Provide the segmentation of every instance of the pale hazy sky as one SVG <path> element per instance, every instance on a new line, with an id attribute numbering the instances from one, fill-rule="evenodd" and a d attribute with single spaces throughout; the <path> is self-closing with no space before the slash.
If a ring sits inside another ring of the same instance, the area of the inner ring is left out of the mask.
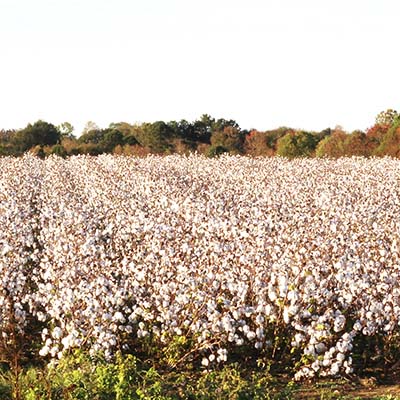
<path id="1" fill-rule="evenodd" d="M 284 125 L 296 128 L 319 130 L 340 124 L 347 130 L 364 129 L 372 125 L 377 113 L 388 108 L 400 109 L 400 63 L 399 42 L 400 0 L 83 0 L 0 0 L 0 128 L 20 128 L 39 119 L 58 124 L 67 120 L 74 125 L 78 135 L 86 122 L 91 120 L 103 127 L 114 121 L 136 122 L 181 119 L 194 120 L 204 113 L 220 118 L 235 119 L 243 128 L 265 130 Z"/>

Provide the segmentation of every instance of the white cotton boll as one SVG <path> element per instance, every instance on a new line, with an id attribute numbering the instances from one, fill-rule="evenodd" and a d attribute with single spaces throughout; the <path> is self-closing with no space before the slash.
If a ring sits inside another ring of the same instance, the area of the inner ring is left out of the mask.
<path id="1" fill-rule="evenodd" d="M 347 342 L 339 342 L 336 344 L 336 348 L 339 352 L 344 353 L 346 353 L 348 349 L 348 345 L 349 346 Z"/>
<path id="2" fill-rule="evenodd" d="M 124 316 L 121 312 L 120 313 L 119 311 L 114 314 L 113 320 L 121 323 L 124 323 L 126 320 Z"/>
<path id="3" fill-rule="evenodd" d="M 64 337 L 61 341 L 61 342 L 65 349 L 68 349 L 70 347 L 71 341 L 71 340 L 70 336 L 68 336 Z"/>
<path id="4" fill-rule="evenodd" d="M 347 293 L 343 294 L 344 301 L 345 299 L 347 303 L 350 304 L 352 303 L 353 299 L 353 295 L 350 293 Z"/>
<path id="5" fill-rule="evenodd" d="M 293 303 L 297 302 L 299 298 L 299 295 L 297 291 L 292 290 L 288 292 L 287 296 L 288 300 L 292 302 Z"/>
<path id="6" fill-rule="evenodd" d="M 353 368 L 350 366 L 346 366 L 345 369 L 345 373 L 347 374 L 351 374 L 353 372 Z"/>
<path id="7" fill-rule="evenodd" d="M 2 252 L 2 256 L 5 256 L 13 250 L 11 246 L 7 243 L 6 242 L 3 246 Z"/>
<path id="8" fill-rule="evenodd" d="M 209 362 L 208 358 L 204 357 L 201 362 L 201 363 L 204 367 L 208 367 L 209 363 Z"/>
<path id="9" fill-rule="evenodd" d="M 61 328 L 57 327 L 55 327 L 52 332 L 52 337 L 57 340 L 61 338 L 62 336 L 62 332 Z"/>
<path id="10" fill-rule="evenodd" d="M 169 304 L 169 301 L 167 300 L 163 300 L 162 305 L 163 308 L 168 308 Z"/>
<path id="11" fill-rule="evenodd" d="M 210 362 L 213 362 L 216 358 L 214 354 L 210 354 L 210 356 L 208 358 Z"/>
<path id="12" fill-rule="evenodd" d="M 331 375 L 337 375 L 339 372 L 340 368 L 340 364 L 336 362 L 332 364 L 330 370 Z"/>
<path id="13" fill-rule="evenodd" d="M 50 352 L 50 348 L 46 346 L 44 347 L 39 351 L 39 355 L 43 357 L 47 356 L 49 353 Z"/>
<path id="14" fill-rule="evenodd" d="M 107 312 L 103 314 L 103 319 L 107 321 L 111 320 L 112 319 L 112 315 L 109 313 Z"/>
<path id="15" fill-rule="evenodd" d="M 295 373 L 294 378 L 295 381 L 300 381 L 304 376 L 303 371 L 299 371 Z"/>
<path id="16" fill-rule="evenodd" d="M 263 327 L 260 327 L 256 328 L 256 336 L 260 339 L 262 339 L 264 336 L 264 329 Z"/>
<path id="17" fill-rule="evenodd" d="M 135 272 L 137 273 L 135 277 L 138 282 L 143 282 L 145 278 L 145 274 L 146 275 L 144 271 L 143 270 Z"/>
<path id="18" fill-rule="evenodd" d="M 257 341 L 254 346 L 257 350 L 261 350 L 263 346 L 262 342 Z"/>
<path id="19" fill-rule="evenodd" d="M 125 303 L 125 301 L 123 297 L 122 296 L 120 297 L 121 296 L 117 297 L 116 305 L 120 307 Z"/>
<path id="20" fill-rule="evenodd" d="M 315 373 L 314 371 L 307 367 L 303 367 L 300 374 L 298 373 L 296 373 L 295 378 L 296 380 L 296 376 L 300 377 L 297 379 L 301 379 L 303 377 L 310 378 L 314 377 Z"/>
<path id="21" fill-rule="evenodd" d="M 252 307 L 246 307 L 245 310 L 245 316 L 248 318 L 252 317 L 251 316 L 254 312 L 254 308 Z"/>
<path id="22" fill-rule="evenodd" d="M 239 320 L 240 318 L 240 314 L 238 310 L 234 310 L 232 313 L 232 315 L 235 320 Z"/>
<path id="23" fill-rule="evenodd" d="M 312 370 L 316 371 L 315 372 L 319 371 L 320 367 L 320 362 L 318 359 L 314 361 L 311 365 Z"/>
<path id="24" fill-rule="evenodd" d="M 46 314 L 42 312 L 38 312 L 37 315 L 38 320 L 42 322 L 46 321 Z"/>
<path id="25" fill-rule="evenodd" d="M 280 276 L 278 280 L 279 289 L 280 293 L 282 296 L 286 295 L 288 288 L 288 282 L 286 277 L 284 276 Z"/>
<path id="26" fill-rule="evenodd" d="M 269 298 L 272 302 L 276 301 L 277 297 L 277 295 L 275 291 L 271 290 L 269 291 L 268 292 L 268 296 Z"/>
<path id="27" fill-rule="evenodd" d="M 356 321 L 353 326 L 353 329 L 356 331 L 361 331 L 362 327 L 361 323 L 358 321 Z"/>
<path id="28" fill-rule="evenodd" d="M 371 336 L 374 332 L 373 328 L 369 326 L 367 326 L 362 329 L 362 333 L 366 336 Z M 400 322 L 399 323 L 400 325 Z"/>
<path id="29" fill-rule="evenodd" d="M 324 367 L 328 367 L 332 364 L 332 360 L 330 359 L 326 359 L 324 358 L 323 362 L 322 360 L 322 364 Z"/>
<path id="30" fill-rule="evenodd" d="M 305 337 L 304 335 L 300 333 L 296 333 L 294 337 L 295 342 L 300 344 L 303 340 L 304 342 Z"/>
<path id="31" fill-rule="evenodd" d="M 392 331 L 393 327 L 393 324 L 391 323 L 389 323 L 385 325 L 383 329 L 384 329 L 385 332 L 389 332 Z"/>
<path id="32" fill-rule="evenodd" d="M 249 340 L 251 341 L 252 340 L 256 337 L 256 333 L 253 331 L 248 331 L 246 335 L 248 339 Z"/>
<path id="33" fill-rule="evenodd" d="M 283 312 L 283 319 L 286 324 L 288 324 L 290 321 L 289 311 L 286 307 Z"/>
<path id="34" fill-rule="evenodd" d="M 343 330 L 345 326 L 346 320 L 346 319 L 343 315 L 339 315 L 335 318 L 334 323 L 334 330 L 335 332 L 339 332 Z"/>
<path id="35" fill-rule="evenodd" d="M 246 334 L 250 331 L 250 327 L 248 325 L 244 325 L 242 328 L 243 333 Z"/>
<path id="36" fill-rule="evenodd" d="M 343 363 L 344 359 L 345 361 L 345 356 L 344 354 L 339 352 L 336 357 L 337 361 L 341 363 Z"/>
<path id="37" fill-rule="evenodd" d="M 272 313 L 272 309 L 271 304 L 270 306 L 269 304 L 265 306 L 264 311 L 266 315 L 266 316 L 270 316 Z"/>
<path id="38" fill-rule="evenodd" d="M 49 333 L 48 329 L 46 328 L 45 327 L 42 331 L 41 336 L 43 341 L 44 339 L 45 341 L 45 339 Z"/>
<path id="39" fill-rule="evenodd" d="M 313 356 L 314 358 L 316 355 L 316 353 L 314 345 L 308 345 L 304 350 L 304 354 Z"/>
<path id="40" fill-rule="evenodd" d="M 50 354 L 52 358 L 53 357 L 54 358 L 57 354 L 59 351 L 58 346 L 54 346 L 56 347 L 52 347 L 50 350 Z"/>

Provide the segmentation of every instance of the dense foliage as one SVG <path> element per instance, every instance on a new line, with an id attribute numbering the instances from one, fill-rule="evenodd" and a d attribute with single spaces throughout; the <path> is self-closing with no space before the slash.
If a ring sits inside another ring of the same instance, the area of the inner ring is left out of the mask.
<path id="1" fill-rule="evenodd" d="M 29 149 L 41 157 L 52 154 L 63 156 L 83 154 L 94 155 L 105 153 L 123 154 L 127 155 L 166 154 L 176 153 L 185 154 L 196 152 L 212 157 L 225 153 L 269 156 L 278 155 L 290 158 L 301 157 L 386 156 L 400 157 L 400 124 L 399 115 L 396 111 L 389 109 L 378 114 L 374 125 L 365 132 L 357 130 L 351 133 L 344 132 L 339 126 L 334 129 L 329 128 L 319 132 L 311 132 L 283 127 L 267 131 L 243 130 L 235 120 L 217 119 L 205 114 L 191 123 L 185 120 L 164 122 L 158 121 L 152 123 L 132 124 L 124 122 L 110 124 L 108 128 L 102 129 L 92 122 L 88 122 L 78 140 L 73 134 L 73 126 L 67 122 L 57 127 L 43 121 L 39 121 L 19 131 L 0 131 L 0 155 L 19 155 Z"/>

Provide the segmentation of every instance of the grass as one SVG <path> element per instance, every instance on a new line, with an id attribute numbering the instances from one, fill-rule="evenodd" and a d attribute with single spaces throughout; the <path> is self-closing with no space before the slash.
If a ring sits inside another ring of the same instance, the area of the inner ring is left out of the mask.
<path id="1" fill-rule="evenodd" d="M 113 363 L 103 361 L 93 362 L 83 353 L 77 351 L 74 355 L 61 361 L 57 365 L 25 367 L 19 378 L 19 398 L 13 392 L 13 374 L 4 366 L 0 375 L 0 399 L 33 400 L 112 400 L 176 400 L 180 399 L 197 400 L 307 400 L 400 400 L 400 385 L 383 385 L 370 378 L 350 380 L 346 379 L 326 380 L 301 384 L 290 381 L 286 375 L 272 375 L 268 367 L 255 369 L 239 363 L 228 364 L 215 371 L 196 370 L 160 371 L 142 363 L 136 357 L 119 355 Z"/>

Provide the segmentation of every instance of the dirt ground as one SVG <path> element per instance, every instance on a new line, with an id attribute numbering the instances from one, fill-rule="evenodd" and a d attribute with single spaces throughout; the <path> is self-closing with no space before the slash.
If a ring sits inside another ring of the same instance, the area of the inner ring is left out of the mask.
<path id="1" fill-rule="evenodd" d="M 400 397 L 400 384 L 392 385 L 376 385 L 374 381 L 370 382 L 366 381 L 356 385 L 350 384 L 343 384 L 341 383 L 328 385 L 325 387 L 305 387 L 296 391 L 295 398 L 299 400 L 342 399 L 353 399 L 362 400 L 373 399 L 390 395 Z"/>

